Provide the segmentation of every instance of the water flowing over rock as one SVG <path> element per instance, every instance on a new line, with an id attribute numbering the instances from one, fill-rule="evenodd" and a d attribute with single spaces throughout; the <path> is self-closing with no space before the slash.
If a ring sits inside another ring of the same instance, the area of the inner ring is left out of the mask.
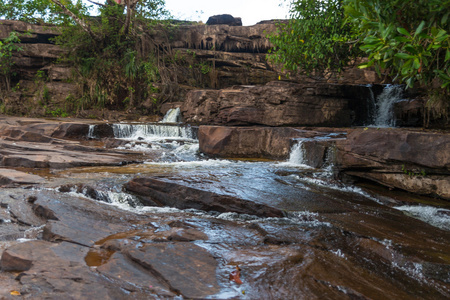
<path id="1" fill-rule="evenodd" d="M 254 215 L 262 217 L 283 217 L 284 213 L 282 211 L 272 207 L 233 197 L 192 188 L 178 184 L 179 183 L 170 182 L 170 178 L 136 178 L 126 184 L 125 189 L 138 195 L 147 205 L 166 206 L 182 209 L 195 209 L 207 211 L 226 212 L 230 212 Z"/>
<path id="2" fill-rule="evenodd" d="M 65 122 L 1 117 L 0 126 L 2 159 L 11 155 L 7 151 L 28 145 L 30 151 L 18 153 L 16 166 L 2 169 L 0 196 L 0 298 L 13 297 L 11 292 L 32 299 L 56 298 L 61 299 L 163 299 L 168 298 L 221 299 L 240 298 L 263 299 L 320 298 L 327 294 L 332 299 L 363 298 L 379 299 L 381 290 L 383 298 L 404 299 L 415 297 L 426 299 L 445 299 L 449 297 L 448 257 L 450 220 L 448 203 L 424 197 L 424 205 L 417 205 L 415 196 L 403 193 L 367 189 L 337 181 L 323 162 L 329 149 L 344 146 L 356 159 L 368 159 L 342 170 L 350 174 L 378 154 L 389 162 L 405 159 L 399 150 L 417 145 L 420 151 L 426 150 L 426 136 L 436 134 L 436 155 L 427 154 L 425 158 L 408 152 L 408 161 L 427 166 L 427 174 L 448 172 L 438 165 L 447 160 L 445 134 L 389 129 L 273 128 L 200 126 L 199 139 L 220 155 L 283 156 L 286 160 L 291 150 L 301 141 L 303 161 L 315 168 L 294 162 L 212 159 L 203 155 L 173 159 L 172 154 L 198 147 L 195 140 L 172 137 L 159 137 L 142 134 L 149 125 L 163 127 L 167 124 L 125 124 L 120 142 L 158 143 L 159 147 L 142 149 L 136 147 L 128 152 L 104 149 L 108 141 L 118 141 L 117 137 L 101 137 L 113 133 L 116 124 L 94 124 L 87 122 Z M 52 164 L 57 155 L 42 145 L 59 146 L 81 161 L 83 165 L 67 163 L 63 170 Z M 49 164 L 39 169 L 26 169 L 18 167 L 33 154 L 44 157 Z M 117 155 L 129 162 L 138 152 L 145 163 L 109 167 L 108 156 Z M 377 151 L 370 152 L 345 140 L 347 132 L 351 142 L 369 144 L 370 138 L 361 134 L 371 132 Z M 229 276 L 240 269 L 240 286 Z M 363 170 L 373 174 L 385 170 L 371 166 Z M 379 145 L 383 140 L 392 148 L 393 154 Z M 227 151 L 221 155 L 219 144 Z M 261 137 L 262 143 L 250 144 Z M 97 167 L 89 166 L 96 159 Z M 391 140 L 404 142 L 400 146 Z"/>
<path id="3" fill-rule="evenodd" d="M 199 126 L 199 137 L 200 151 L 208 155 L 220 157 L 233 158 L 257 158 L 286 159 L 289 155 L 293 139 L 298 138 L 306 138 L 318 136 L 326 136 L 328 132 L 320 132 L 312 130 L 305 130 L 287 127 L 281 128 L 259 127 L 236 127 L 214 126 Z"/>
<path id="4" fill-rule="evenodd" d="M 169 109 L 164 117 L 160 122 L 161 123 L 178 123 L 182 122 L 181 116 L 180 109 L 178 106 L 177 108 L 173 108 Z"/>
<path id="5" fill-rule="evenodd" d="M 381 127 L 395 127 L 394 110 L 394 104 L 402 100 L 403 88 L 402 86 L 394 85 L 387 85 L 384 89 L 382 93 L 378 95 L 376 100 L 374 104 L 375 110 L 373 118 L 373 122 L 372 126 Z"/>

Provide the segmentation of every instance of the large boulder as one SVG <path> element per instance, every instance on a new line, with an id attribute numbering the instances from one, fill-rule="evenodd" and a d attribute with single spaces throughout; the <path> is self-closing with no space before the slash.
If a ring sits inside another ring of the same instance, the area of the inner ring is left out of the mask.
<path id="1" fill-rule="evenodd" d="M 227 14 L 223 14 L 221 15 L 216 15 L 209 17 L 206 24 L 209 25 L 221 25 L 238 26 L 242 26 L 242 22 L 241 18 L 236 18 L 231 15 Z"/>
<path id="2" fill-rule="evenodd" d="M 359 178 L 363 178 L 375 181 L 387 186 L 403 189 L 414 193 L 438 196 L 450 200 L 450 134 L 441 132 L 423 131 L 417 131 L 391 128 L 385 129 L 366 129 L 353 130 L 346 140 L 342 140 L 337 143 L 336 165 L 342 172 Z"/>

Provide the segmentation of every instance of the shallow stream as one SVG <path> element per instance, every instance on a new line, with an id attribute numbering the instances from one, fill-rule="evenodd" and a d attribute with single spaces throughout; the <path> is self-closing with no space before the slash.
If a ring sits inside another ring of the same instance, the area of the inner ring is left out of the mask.
<path id="1" fill-rule="evenodd" d="M 248 299 L 443 299 L 450 298 L 450 204 L 444 201 L 392 191 L 368 184 L 359 186 L 345 184 L 334 179 L 332 161 L 322 169 L 315 169 L 303 164 L 301 147 L 293 147 L 290 160 L 286 161 L 211 159 L 199 153 L 195 130 L 187 126 L 157 124 L 149 125 L 118 124 L 114 126 L 115 137 L 125 141 L 118 148 L 144 153 L 145 163 L 115 167 L 89 167 L 72 169 L 43 174 L 50 181 L 44 189 L 59 189 L 63 186 L 72 186 L 67 192 L 118 207 L 123 210 L 152 217 L 156 227 L 163 231 L 168 218 L 181 220 L 205 233 L 209 238 L 194 242 L 212 253 L 220 262 L 217 273 L 222 292 L 210 297 L 214 299 L 243 298 Z M 123 192 L 123 185 L 137 176 L 160 177 L 179 184 L 268 205 L 284 210 L 287 216 L 283 218 L 263 218 L 233 213 L 220 213 L 159 207 L 144 207 L 136 196 Z M 229 281 L 228 274 L 236 264 L 241 268 L 243 285 L 238 285 Z M 107 261 L 111 253 L 102 255 L 92 254 L 86 261 L 94 267 Z M 145 238 L 146 232 L 131 231 L 111 238 L 125 238 L 128 234 Z"/>

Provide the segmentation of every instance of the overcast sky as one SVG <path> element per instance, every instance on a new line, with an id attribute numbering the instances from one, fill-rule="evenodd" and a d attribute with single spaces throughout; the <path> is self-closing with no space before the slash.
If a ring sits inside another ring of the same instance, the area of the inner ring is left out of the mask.
<path id="1" fill-rule="evenodd" d="M 288 4 L 283 0 L 166 0 L 166 8 L 171 12 L 175 19 L 195 21 L 202 21 L 205 23 L 210 16 L 221 14 L 230 14 L 235 17 L 241 17 L 244 26 L 253 25 L 263 20 L 278 19 L 285 19 L 288 15 Z"/>

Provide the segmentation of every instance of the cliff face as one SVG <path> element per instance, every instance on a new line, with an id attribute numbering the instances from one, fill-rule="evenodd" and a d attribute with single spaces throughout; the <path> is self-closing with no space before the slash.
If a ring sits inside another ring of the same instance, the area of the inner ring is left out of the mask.
<path id="1" fill-rule="evenodd" d="M 263 84 L 277 79 L 280 74 L 276 67 L 267 62 L 266 56 L 271 46 L 267 35 L 275 31 L 277 23 L 268 21 L 252 26 L 206 25 L 186 25 L 172 26 L 163 30 L 156 29 L 148 34 L 157 46 L 169 48 L 182 57 L 191 59 L 191 67 L 199 69 L 203 67 L 202 73 L 207 77 L 209 82 L 203 82 L 203 87 L 214 88 L 225 88 L 234 85 L 246 85 Z M 0 39 L 6 38 L 10 32 L 15 31 L 19 33 L 23 50 L 15 54 L 15 60 L 21 79 L 32 79 L 38 70 L 44 70 L 48 75 L 49 79 L 58 81 L 67 79 L 70 73 L 65 67 L 54 63 L 63 52 L 61 48 L 53 44 L 52 39 L 60 34 L 60 30 L 56 27 L 50 26 L 33 25 L 18 21 L 0 20 Z M 342 75 L 338 80 L 342 83 L 363 84 L 380 82 L 373 71 L 353 69 Z M 195 81 L 183 83 L 195 86 Z M 308 80 L 302 77 L 301 81 Z"/>
<path id="2" fill-rule="evenodd" d="M 156 28 L 146 33 L 144 37 L 152 41 L 154 49 L 162 49 L 172 55 L 179 91 L 170 97 L 169 102 L 183 102 L 190 97 L 188 91 L 199 89 L 228 89 L 234 86 L 243 86 L 264 85 L 270 82 L 286 78 L 280 70 L 265 59 L 271 46 L 267 35 L 276 30 L 276 23 L 271 20 L 252 26 L 204 25 L 173 25 L 162 28 Z M 58 64 L 57 60 L 65 51 L 58 46 L 53 44 L 52 39 L 60 34 L 58 27 L 32 25 L 17 21 L 0 21 L 0 38 L 6 38 L 13 30 L 20 34 L 22 51 L 15 53 L 15 64 L 17 76 L 13 78 L 17 84 L 16 92 L 11 93 L 3 102 L 14 108 L 9 113 L 30 115 L 44 115 L 56 110 L 52 108 L 64 105 L 68 111 L 73 103 L 68 103 L 66 99 L 79 99 L 80 95 L 76 84 L 71 81 L 71 70 L 69 66 Z M 319 84 L 361 85 L 381 83 L 374 71 L 355 68 Z M 363 93 L 354 96 L 342 98 L 349 103 L 345 105 L 344 110 L 350 109 L 355 112 L 355 116 L 350 116 L 349 112 L 345 111 L 345 122 L 339 124 L 349 124 L 350 120 L 356 120 L 356 124 L 364 124 L 359 119 L 362 115 L 358 111 L 358 106 L 364 106 L 366 102 L 359 103 Z M 316 86 L 317 82 L 307 77 L 291 77 L 290 81 L 310 86 Z M 258 100 L 258 117 L 261 112 L 261 107 L 272 109 L 273 102 L 262 103 Z M 200 123 L 218 124 L 229 123 L 218 120 L 210 120 L 213 114 Z M 256 120 L 240 120 L 237 124 L 267 124 Z M 143 107 L 153 107 L 153 100 L 140 99 Z M 419 125 L 420 117 L 414 117 L 415 123 L 409 126 Z M 211 102 L 220 102 L 219 96 L 213 96 Z M 171 106 L 166 104 L 161 110 L 162 114 Z M 336 125 L 321 120 L 318 124 Z M 144 54 L 152 49 L 142 46 Z M 324 94 L 324 98 L 336 96 L 333 94 Z M 22 105 L 31 99 L 30 105 Z M 191 112 L 187 119 L 195 117 Z M 244 102 L 245 107 L 253 104 Z M 228 104 L 218 103 L 220 107 Z M 235 114 L 231 108 L 224 107 Z M 42 75 L 47 80 L 43 83 Z M 192 107 L 191 109 L 205 109 Z M 324 103 L 325 106 L 334 107 Z M 238 98 L 236 104 L 240 103 Z M 301 123 L 296 125 L 307 125 Z"/>

